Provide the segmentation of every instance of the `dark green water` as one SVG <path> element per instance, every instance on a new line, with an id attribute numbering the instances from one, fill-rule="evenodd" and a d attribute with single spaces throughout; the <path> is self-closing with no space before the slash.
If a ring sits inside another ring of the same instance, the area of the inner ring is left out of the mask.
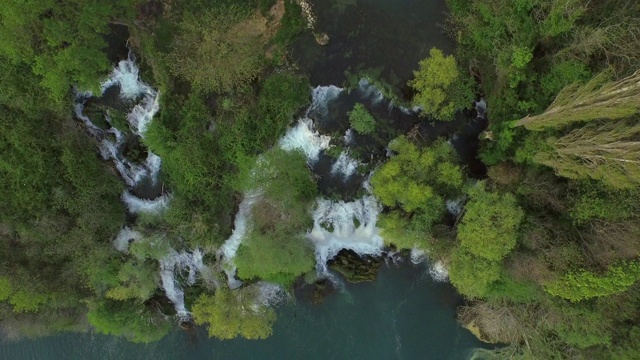
<path id="1" fill-rule="evenodd" d="M 313 85 L 342 85 L 346 80 L 345 72 L 354 73 L 367 73 L 396 88 L 397 93 L 407 92 L 406 83 L 413 75 L 413 70 L 417 70 L 419 61 L 427 57 L 431 48 L 436 47 L 448 53 L 453 52 L 455 43 L 444 34 L 447 8 L 445 0 L 307 0 L 312 4 L 313 10 L 317 18 L 315 28 L 317 32 L 325 33 L 331 38 L 327 45 L 319 46 L 310 33 L 304 34 L 294 47 L 292 55 L 304 71 L 308 73 Z"/>
<path id="2" fill-rule="evenodd" d="M 35 359 L 67 360 L 72 359 L 300 359 L 468 359 L 472 349 L 483 345 L 456 322 L 454 309 L 460 300 L 450 284 L 433 282 L 423 266 L 404 265 L 383 267 L 373 283 L 347 284 L 343 292 L 333 294 L 320 305 L 314 305 L 302 300 L 282 307 L 272 335 L 269 339 L 254 341 L 243 340 L 219 341 L 208 339 L 202 329 L 198 330 L 195 340 L 183 331 L 177 330 L 159 342 L 146 345 L 132 344 L 120 338 L 90 334 L 70 334 L 12 343 L 0 343 L 0 359 L 22 360 Z"/>

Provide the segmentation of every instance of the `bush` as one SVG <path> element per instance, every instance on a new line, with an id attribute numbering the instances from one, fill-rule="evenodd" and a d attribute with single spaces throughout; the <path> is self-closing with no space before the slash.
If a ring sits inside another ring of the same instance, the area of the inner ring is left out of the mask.
<path id="1" fill-rule="evenodd" d="M 356 103 L 352 111 L 348 112 L 350 125 L 355 131 L 361 134 L 369 134 L 374 132 L 376 128 L 375 118 L 368 112 L 364 105 L 360 103 Z"/>

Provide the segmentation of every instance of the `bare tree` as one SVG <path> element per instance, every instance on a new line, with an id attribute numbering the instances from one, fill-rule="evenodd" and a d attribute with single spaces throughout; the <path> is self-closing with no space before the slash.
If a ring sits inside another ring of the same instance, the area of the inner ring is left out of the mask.
<path id="1" fill-rule="evenodd" d="M 592 178 L 617 188 L 628 188 L 640 184 L 640 123 L 630 124 L 626 121 L 621 121 L 614 123 L 607 123 L 600 125 L 592 125 L 579 128 L 560 138 L 551 138 L 547 140 L 552 150 L 537 154 L 534 159 L 537 162 L 552 167 L 559 175 L 569 178 Z"/>
<path id="2" fill-rule="evenodd" d="M 640 71 L 618 81 L 609 81 L 610 71 L 605 71 L 583 85 L 573 84 L 566 87 L 558 94 L 555 100 L 545 112 L 539 115 L 526 117 L 518 121 L 514 126 L 523 126 L 530 130 L 538 131 L 550 128 L 557 128 L 571 123 L 599 119 L 619 119 L 631 116 L 640 109 Z"/>

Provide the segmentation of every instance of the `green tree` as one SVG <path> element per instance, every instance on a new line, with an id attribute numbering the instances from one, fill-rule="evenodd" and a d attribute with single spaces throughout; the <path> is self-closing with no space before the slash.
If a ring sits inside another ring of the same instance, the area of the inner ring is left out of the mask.
<path id="1" fill-rule="evenodd" d="M 458 228 L 458 238 L 461 242 L 461 246 L 474 255 L 493 261 L 498 261 L 505 257 L 515 246 L 518 235 L 518 228 L 524 216 L 523 210 L 518 206 L 515 198 L 510 194 L 501 195 L 496 193 L 485 191 L 485 182 L 481 182 L 468 190 L 469 200 L 465 207 L 464 216 Z"/>
<path id="2" fill-rule="evenodd" d="M 413 103 L 418 106 L 422 107 L 422 113 L 427 116 L 431 116 L 439 120 L 452 120 L 456 110 L 466 107 L 473 97 L 468 86 L 464 81 L 458 69 L 458 65 L 453 55 L 445 56 L 442 51 L 436 48 L 431 48 L 429 57 L 421 61 L 419 70 L 414 71 L 414 79 L 410 80 L 408 84 L 415 89 L 417 93 L 413 99 Z"/>
<path id="3" fill-rule="evenodd" d="M 224 288 L 219 288 L 214 295 L 201 294 L 193 305 L 192 311 L 195 323 L 199 325 L 208 324 L 209 336 L 221 339 L 231 339 L 241 336 L 248 339 L 263 339 L 269 337 L 272 332 L 272 326 L 277 316 L 273 309 L 256 303 L 256 292 L 251 288 L 245 288 L 234 291 Z"/>
<path id="4" fill-rule="evenodd" d="M 0 56 L 5 56 L 16 66 L 28 66 L 39 79 L 42 87 L 46 89 L 57 110 L 62 110 L 63 106 L 62 100 L 68 95 L 72 86 L 77 86 L 83 89 L 97 90 L 99 78 L 108 72 L 110 65 L 103 48 L 107 46 L 102 36 L 109 32 L 108 23 L 114 19 L 125 22 L 133 18 L 133 9 L 140 0 L 121 0 L 115 1 L 101 0 L 85 3 L 69 0 L 59 1 L 47 0 L 43 1 L 30 0 L 26 1 L 4 1 L 0 9 Z"/>
<path id="5" fill-rule="evenodd" d="M 500 277 L 502 268 L 499 262 L 488 260 L 482 257 L 478 257 L 468 252 L 463 248 L 458 248 L 452 253 L 449 265 L 449 277 L 452 283 L 461 294 L 471 298 L 480 298 L 485 297 L 489 294 L 491 287 Z"/>
<path id="6" fill-rule="evenodd" d="M 355 131 L 361 134 L 369 134 L 375 131 L 376 124 L 375 119 L 367 110 L 362 103 L 356 103 L 353 109 L 349 113 L 348 111 L 350 125 Z"/>
<path id="7" fill-rule="evenodd" d="M 280 149 L 273 149 L 257 159 L 251 170 L 245 172 L 246 179 L 242 183 L 246 184 L 246 189 L 259 188 L 262 193 L 252 210 L 252 221 L 250 230 L 242 244 L 234 261 L 238 267 L 238 276 L 247 279 L 258 278 L 283 284 L 290 284 L 298 276 L 313 269 L 314 264 L 313 247 L 304 235 L 311 224 L 309 213 L 315 194 L 315 186 L 308 169 L 305 156 L 299 151 L 287 152 Z"/>
<path id="8" fill-rule="evenodd" d="M 173 73 L 178 76 L 190 82 L 196 90 L 204 92 L 228 92 L 246 84 L 260 73 L 264 65 L 263 55 L 265 39 L 266 21 L 263 17 L 252 15 L 250 10 L 237 4 L 206 9 L 198 14 L 192 13 L 185 14 L 179 25 L 179 33 L 176 37 L 173 49 L 166 59 Z"/>
<path id="9" fill-rule="evenodd" d="M 152 311 L 133 301 L 116 301 L 100 299 L 96 299 L 88 302 L 89 310 L 87 317 L 89 322 L 98 332 L 109 335 L 122 336 L 133 342 L 141 343 L 145 343 L 157 341 L 164 337 L 170 330 L 171 325 L 167 318 L 156 312 Z"/>
<path id="10" fill-rule="evenodd" d="M 551 137 L 547 138 L 548 150 L 535 154 L 534 161 L 551 167 L 561 176 L 573 179 L 583 179 L 592 178 L 614 188 L 632 188 L 640 184 L 640 160 L 638 153 L 640 142 L 636 141 L 636 137 L 640 134 L 640 124 L 635 124 L 628 121 L 621 121 L 613 123 L 592 124 L 576 129 L 559 138 Z"/>
<path id="11" fill-rule="evenodd" d="M 420 149 L 404 137 L 400 137 L 389 143 L 389 149 L 395 152 L 394 156 L 376 170 L 371 180 L 374 195 L 385 205 L 394 208 L 393 212 L 381 215 L 380 224 L 386 239 L 399 247 L 421 245 L 425 247 L 432 225 L 443 217 L 445 210 L 445 197 L 459 197 L 463 185 L 464 179 L 461 167 L 455 163 L 455 157 L 451 145 L 443 141 L 438 141 L 428 148 Z"/>
<path id="12" fill-rule="evenodd" d="M 640 279 L 640 263 L 636 262 L 624 262 L 610 266 L 604 275 L 599 275 L 592 272 L 584 270 L 576 272 L 571 272 L 552 281 L 545 285 L 545 289 L 550 295 L 558 296 L 573 302 L 579 301 L 596 297 L 606 296 L 624 291 Z"/>

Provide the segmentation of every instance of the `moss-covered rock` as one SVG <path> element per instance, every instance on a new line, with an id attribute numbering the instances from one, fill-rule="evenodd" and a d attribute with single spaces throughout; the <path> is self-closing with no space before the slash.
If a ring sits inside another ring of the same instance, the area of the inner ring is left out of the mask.
<path id="1" fill-rule="evenodd" d="M 336 257 L 329 262 L 329 267 L 343 275 L 347 281 L 354 283 L 369 281 L 373 281 L 374 280 L 381 265 L 381 260 L 368 256 L 361 257 L 351 250 L 342 250 Z"/>

